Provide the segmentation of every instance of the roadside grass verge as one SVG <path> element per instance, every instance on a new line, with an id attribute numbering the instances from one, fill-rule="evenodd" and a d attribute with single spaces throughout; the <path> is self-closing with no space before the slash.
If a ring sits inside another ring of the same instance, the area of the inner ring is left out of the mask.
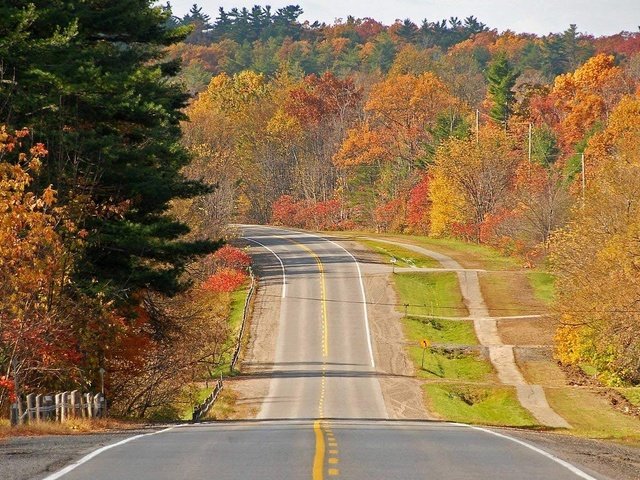
<path id="1" fill-rule="evenodd" d="M 222 373 L 223 376 L 233 375 L 235 373 L 230 371 L 230 367 L 233 354 L 242 322 L 243 316 L 244 306 L 249 290 L 249 282 L 240 288 L 230 293 L 229 314 L 228 318 L 229 326 L 229 336 L 224 348 L 225 351 L 219 364 L 211 373 L 213 380 L 218 379 Z M 203 372 L 207 377 L 209 373 Z"/>
<path id="2" fill-rule="evenodd" d="M 471 345 L 477 345 L 478 341 L 474 331 L 473 322 L 470 320 L 459 321 L 455 320 L 428 319 L 410 315 L 405 318 L 405 332 L 408 339 L 417 342 L 424 338 L 428 339 L 433 343 Z"/>
<path id="3" fill-rule="evenodd" d="M 428 338 L 437 343 L 471 343 L 454 328 L 434 329 L 424 318 L 412 317 L 412 314 L 451 316 L 457 315 L 435 308 L 453 304 L 451 297 L 443 298 L 438 288 L 411 287 L 402 285 L 404 279 L 399 275 L 393 275 L 401 302 L 424 307 L 408 310 L 409 317 L 404 319 L 405 333 L 411 345 L 408 349 L 419 376 L 429 380 L 424 386 L 427 404 L 432 411 L 447 419 L 471 423 L 522 426 L 534 426 L 537 422 L 519 405 L 515 391 L 511 387 L 494 386 L 473 367 L 466 365 L 453 366 L 441 360 L 442 368 L 437 364 L 437 357 L 425 356 L 425 367 L 439 375 L 420 371 L 422 349 L 418 346 L 421 338 Z M 436 239 L 403 235 L 382 235 L 383 238 L 416 245 L 448 255 L 458 261 L 463 267 L 487 270 L 479 274 L 483 295 L 492 314 L 496 316 L 525 315 L 546 313 L 554 298 L 554 276 L 542 270 L 525 270 L 520 259 L 507 257 L 490 247 L 449 239 Z M 571 433 L 578 436 L 616 440 L 640 445 L 640 424 L 637 419 L 612 408 L 609 399 L 596 390 L 569 386 L 563 372 L 550 357 L 543 355 L 532 361 L 518 362 L 529 383 L 543 385 L 550 406 L 573 426 Z M 551 344 L 556 325 L 551 318 L 523 321 L 506 321 L 497 323 L 500 331 L 513 344 Z M 620 388 L 619 392 L 635 405 L 640 405 L 640 388 Z M 590 376 L 598 373 L 589 365 L 581 365 L 582 370 Z M 485 384 L 470 387 L 464 384 L 463 378 Z M 430 298 L 416 298 L 421 292 Z M 467 388 L 476 389 L 467 396 Z M 442 382 L 437 381 L 442 374 Z"/>
<path id="4" fill-rule="evenodd" d="M 521 268 L 521 262 L 516 258 L 506 256 L 494 248 L 487 246 L 455 239 L 445 238 L 433 238 L 422 236 L 400 235 L 385 235 L 380 238 L 396 239 L 404 243 L 410 243 L 448 255 L 462 264 L 465 268 L 474 268 L 490 270 L 512 270 Z"/>
<path id="5" fill-rule="evenodd" d="M 513 426 L 536 426 L 536 421 L 518 402 L 515 388 L 491 385 L 498 380 L 491 364 L 480 352 L 472 321 L 468 320 L 427 319 L 418 315 L 449 316 L 467 316 L 468 312 L 464 304 L 456 274 L 451 272 L 439 272 L 419 273 L 415 272 L 392 275 L 401 304 L 399 310 L 404 312 L 406 303 L 407 314 L 403 319 L 403 325 L 408 344 L 408 353 L 414 364 L 417 377 L 433 382 L 423 386 L 427 403 L 431 411 L 447 420 L 490 425 Z M 427 339 L 434 345 L 425 351 L 423 368 L 423 350 L 420 346 L 421 339 Z M 466 382 L 482 382 L 490 385 L 469 386 Z M 438 379 L 446 380 L 448 383 L 437 383 Z"/>
<path id="6" fill-rule="evenodd" d="M 230 372 L 230 367 L 233 354 L 242 322 L 245 302 L 251 285 L 247 283 L 229 294 L 229 313 L 228 317 L 229 331 L 229 336 L 224 348 L 225 352 L 222 356 L 220 363 L 211 372 L 205 371 L 202 372 L 202 381 L 194 383 L 184 388 L 183 399 L 180 404 L 175 406 L 179 410 L 178 417 L 182 420 L 191 420 L 194 406 L 203 402 L 213 390 L 215 386 L 215 382 L 222 376 L 233 376 L 236 372 Z M 216 401 L 215 405 L 222 401 L 223 396 L 229 403 L 231 400 L 230 394 L 223 395 L 224 389 Z M 209 386 L 204 385 L 208 380 Z M 245 337 L 242 341 L 246 341 Z"/>
<path id="7" fill-rule="evenodd" d="M 427 384 L 423 387 L 427 394 L 428 401 L 432 409 L 448 420 L 465 423 L 489 425 L 527 427 L 534 427 L 538 425 L 537 421 L 520 405 L 514 388 L 503 386 L 494 386 L 496 387 L 443 384 Z"/>
<path id="8" fill-rule="evenodd" d="M 458 283 L 456 274 L 451 272 L 435 272 L 431 273 L 418 272 L 414 273 L 402 273 L 394 274 L 393 278 L 402 304 L 407 305 L 406 313 L 410 315 L 457 316 L 464 316 L 468 315 Z M 404 306 L 400 310 L 404 312 Z"/>
<path id="9" fill-rule="evenodd" d="M 493 369 L 489 362 L 483 359 L 481 355 L 474 351 L 463 347 L 456 348 L 451 346 L 445 349 L 435 347 L 427 348 L 424 357 L 424 366 L 422 366 L 422 361 L 423 349 L 420 347 L 409 347 L 409 354 L 416 367 L 416 374 L 418 378 L 433 379 L 449 379 L 465 381 L 494 381 Z"/>
<path id="10" fill-rule="evenodd" d="M 236 410 L 236 403 L 238 398 L 238 394 L 227 388 L 223 388 L 214 404 L 205 417 L 208 420 L 223 420 L 232 418 Z"/>
<path id="11" fill-rule="evenodd" d="M 550 361 L 526 361 L 519 364 L 527 380 L 532 383 L 543 385 L 547 399 L 551 407 L 568 421 L 573 428 L 570 432 L 575 435 L 592 438 L 610 439 L 640 444 L 640 421 L 636 418 L 611 408 L 608 398 L 593 390 L 585 388 L 567 386 L 567 381 L 564 373 L 558 365 Z M 626 397 L 633 403 L 632 396 L 637 395 L 636 399 L 640 402 L 640 388 L 618 389 Z"/>
<path id="12" fill-rule="evenodd" d="M 552 408 L 563 415 L 573 428 L 572 433 L 591 438 L 609 439 L 630 442 L 640 445 L 640 421 L 636 418 L 622 413 L 612 409 L 607 398 L 587 389 L 563 387 L 557 388 L 544 388 L 547 399 Z"/>
<path id="13" fill-rule="evenodd" d="M 383 242 L 379 242 L 367 239 L 361 239 L 357 241 L 366 246 L 373 251 L 384 257 L 386 262 L 390 264 L 393 257 L 397 260 L 396 267 L 402 268 L 405 267 L 432 268 L 441 268 L 440 262 L 432 258 L 395 245 Z"/>

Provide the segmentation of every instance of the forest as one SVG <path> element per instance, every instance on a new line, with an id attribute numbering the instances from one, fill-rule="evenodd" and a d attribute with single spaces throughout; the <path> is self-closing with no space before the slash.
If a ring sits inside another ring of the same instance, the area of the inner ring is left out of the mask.
<path id="1" fill-rule="evenodd" d="M 217 190 L 194 201 L 190 208 L 195 218 L 198 207 L 213 213 L 202 219 L 202 228 L 213 232 L 233 219 L 319 230 L 364 230 L 457 238 L 489 245 L 521 259 L 526 266 L 545 266 L 555 273 L 557 294 L 554 308 L 560 320 L 555 356 L 563 363 L 596 367 L 605 383 L 613 385 L 640 383 L 640 309 L 640 265 L 638 259 L 640 216 L 640 31 L 597 38 L 580 32 L 577 26 L 544 36 L 493 29 L 474 17 L 416 22 L 407 19 L 386 26 L 371 18 L 346 18 L 330 25 L 298 21 L 303 9 L 295 5 L 273 11 L 268 6 L 218 11 L 214 19 L 195 4 L 186 16 L 171 18 L 174 25 L 194 28 L 185 41 L 169 47 L 169 56 L 184 62 L 179 78 L 195 96 L 186 111 L 190 121 L 183 123 L 184 145 L 194 154 L 188 175 L 216 183 Z"/>
<path id="2" fill-rule="evenodd" d="M 103 368 L 114 412 L 130 416 L 158 415 L 174 404 L 182 386 L 218 368 L 227 349 L 232 292 L 247 280 L 248 255 L 225 244 L 232 222 L 270 223 L 317 230 L 365 230 L 454 237 L 491 245 L 532 265 L 548 265 L 556 274 L 557 358 L 564 363 L 594 365 L 608 385 L 640 385 L 640 262 L 640 32 L 626 32 L 599 38 L 580 33 L 576 25 L 546 36 L 495 30 L 474 17 L 383 25 L 372 18 L 347 18 L 332 24 L 301 22 L 301 7 L 218 10 L 213 18 L 196 4 L 183 18 L 146 0 L 78 1 L 16 0 L 0 4 L 0 407 L 3 417 L 16 394 L 76 388 L 95 389 Z"/>

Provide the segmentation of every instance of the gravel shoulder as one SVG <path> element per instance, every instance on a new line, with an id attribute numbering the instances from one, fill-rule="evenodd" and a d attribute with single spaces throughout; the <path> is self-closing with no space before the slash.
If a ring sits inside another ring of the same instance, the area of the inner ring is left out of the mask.
<path id="1" fill-rule="evenodd" d="M 518 429 L 503 429 L 491 428 L 493 430 L 530 443 L 573 464 L 583 466 L 607 478 L 618 480 L 640 480 L 640 448 L 606 441 L 582 438 L 560 433 L 527 431 Z"/>

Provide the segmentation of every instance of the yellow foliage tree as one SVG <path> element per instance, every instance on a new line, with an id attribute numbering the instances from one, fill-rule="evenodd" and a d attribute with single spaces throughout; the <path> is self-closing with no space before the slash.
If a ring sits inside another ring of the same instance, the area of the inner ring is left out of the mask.
<path id="1" fill-rule="evenodd" d="M 479 239 L 481 225 L 488 215 L 496 213 L 503 206 L 510 192 L 518 161 L 512 142 L 503 130 L 488 126 L 480 130 L 478 140 L 473 137 L 461 139 L 452 138 L 438 149 L 432 171 L 433 181 L 431 188 L 432 211 L 431 222 L 431 234 L 441 235 L 450 231 L 451 227 L 463 220 L 468 224 L 475 239 Z"/>
<path id="2" fill-rule="evenodd" d="M 613 112 L 606 129 L 590 141 L 589 150 L 593 156 L 597 156 L 587 187 L 584 205 L 576 207 L 574 220 L 554 237 L 552 262 L 558 279 L 556 309 L 562 322 L 557 334 L 556 356 L 565 363 L 586 363 L 595 366 L 604 380 L 612 384 L 627 383 L 640 384 L 640 340 L 637 334 L 640 329 L 640 230 L 640 158 L 637 153 L 640 142 L 640 98 L 625 98 Z"/>

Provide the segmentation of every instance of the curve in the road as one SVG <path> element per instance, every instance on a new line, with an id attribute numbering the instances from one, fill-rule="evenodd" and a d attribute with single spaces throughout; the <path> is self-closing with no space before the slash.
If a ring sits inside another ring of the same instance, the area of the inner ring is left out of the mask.
<path id="1" fill-rule="evenodd" d="M 264 248 L 272 254 L 273 254 L 280 264 L 282 277 L 282 298 L 286 298 L 286 270 L 284 264 L 282 260 L 278 254 L 274 252 L 271 248 L 256 240 L 251 238 L 245 237 L 240 237 L 243 239 L 258 245 Z"/>

